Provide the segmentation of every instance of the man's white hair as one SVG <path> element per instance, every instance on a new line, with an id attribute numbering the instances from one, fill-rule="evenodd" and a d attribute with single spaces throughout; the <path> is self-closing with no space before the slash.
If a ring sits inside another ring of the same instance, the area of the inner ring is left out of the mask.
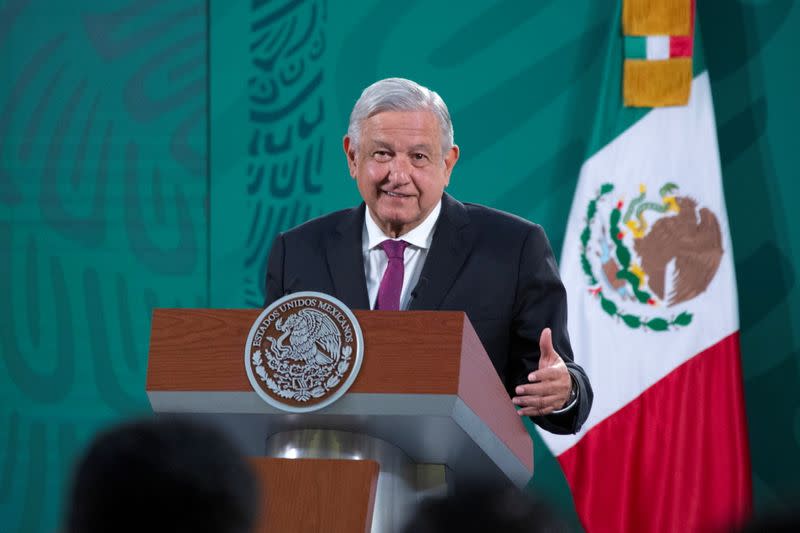
<path id="1" fill-rule="evenodd" d="M 402 78 L 387 78 L 378 81 L 367 87 L 356 102 L 351 113 L 347 134 L 350 138 L 353 147 L 357 149 L 360 139 L 361 129 L 363 121 L 379 113 L 387 111 L 412 111 L 427 110 L 433 112 L 436 117 L 440 127 L 442 156 L 453 146 L 454 140 L 453 126 L 447 106 L 439 95 L 435 92 L 410 80 Z"/>

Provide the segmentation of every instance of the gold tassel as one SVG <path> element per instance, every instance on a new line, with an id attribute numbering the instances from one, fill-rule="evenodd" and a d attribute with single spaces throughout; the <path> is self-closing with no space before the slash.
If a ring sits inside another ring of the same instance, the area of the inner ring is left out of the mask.
<path id="1" fill-rule="evenodd" d="M 624 61 L 624 78 L 623 91 L 624 105 L 630 107 L 657 107 L 686 105 L 689 99 L 692 77 L 692 59 L 683 57 L 664 60 L 637 60 L 629 59 Z"/>
<path id="2" fill-rule="evenodd" d="M 642 36 L 649 35 L 689 35 L 691 31 L 691 0 L 624 0 L 622 24 L 624 35 Z"/>

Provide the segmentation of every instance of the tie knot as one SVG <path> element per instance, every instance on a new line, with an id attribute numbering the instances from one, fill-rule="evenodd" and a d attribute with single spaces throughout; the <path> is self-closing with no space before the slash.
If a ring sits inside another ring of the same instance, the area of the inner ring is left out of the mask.
<path id="1" fill-rule="evenodd" d="M 395 240 L 387 239 L 380 243 L 381 248 L 383 249 L 389 259 L 402 259 L 403 257 L 404 251 L 408 244 L 405 240 Z"/>

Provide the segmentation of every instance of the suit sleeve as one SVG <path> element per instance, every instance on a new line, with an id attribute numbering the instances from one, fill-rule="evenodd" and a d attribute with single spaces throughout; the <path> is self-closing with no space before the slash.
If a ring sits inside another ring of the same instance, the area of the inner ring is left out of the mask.
<path id="1" fill-rule="evenodd" d="M 513 316 L 510 370 L 511 387 L 528 382 L 527 375 L 538 368 L 539 358 L 539 338 L 543 329 L 547 327 L 551 328 L 554 348 L 562 358 L 576 382 L 578 389 L 578 403 L 564 413 L 531 418 L 535 423 L 547 431 L 559 434 L 576 433 L 588 417 L 593 399 L 593 391 L 585 371 L 575 362 L 567 329 L 567 310 L 566 291 L 559 277 L 557 264 L 548 240 L 541 227 L 535 226 L 529 233 L 522 247 Z"/>
<path id="2" fill-rule="evenodd" d="M 266 276 L 265 298 L 264 307 L 266 307 L 276 300 L 284 296 L 284 269 L 285 249 L 284 238 L 282 234 L 278 234 L 275 238 L 270 252 Z"/>

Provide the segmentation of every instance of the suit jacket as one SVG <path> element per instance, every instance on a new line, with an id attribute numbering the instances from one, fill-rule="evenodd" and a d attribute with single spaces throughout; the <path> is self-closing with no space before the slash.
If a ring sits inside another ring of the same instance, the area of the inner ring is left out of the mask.
<path id="1" fill-rule="evenodd" d="M 410 303 L 411 310 L 462 310 L 467 314 L 511 397 L 517 385 L 528 382 L 527 375 L 538 368 L 540 334 L 544 327 L 551 327 L 554 347 L 566 363 L 578 386 L 578 405 L 564 413 L 532 418 L 542 428 L 555 433 L 576 433 L 587 418 L 593 399 L 590 383 L 583 369 L 574 362 L 567 330 L 566 296 L 550 245 L 541 227 L 512 215 L 476 204 L 463 204 L 444 193 L 441 212 L 431 246 Z M 331 294 L 353 309 L 370 309 L 367 292 L 362 250 L 362 233 L 366 206 L 362 204 L 356 208 L 335 212 L 307 222 L 276 237 L 270 255 L 266 280 L 266 305 L 289 293 L 308 290 Z"/>

